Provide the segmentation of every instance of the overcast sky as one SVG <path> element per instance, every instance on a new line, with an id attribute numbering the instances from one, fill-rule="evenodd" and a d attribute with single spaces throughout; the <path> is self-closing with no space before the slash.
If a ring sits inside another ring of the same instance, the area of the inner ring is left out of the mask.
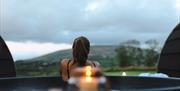
<path id="1" fill-rule="evenodd" d="M 178 3 L 179 0 L 0 0 L 0 34 L 4 39 L 7 43 L 13 53 L 15 59 L 26 58 L 32 57 L 57 50 L 66 48 L 71 48 L 71 45 L 75 37 L 82 35 L 88 37 L 92 44 L 97 45 L 116 45 L 124 41 L 131 39 L 136 39 L 143 42 L 149 39 L 156 39 L 162 43 L 164 42 L 169 34 L 179 21 L 178 17 L 180 17 L 180 9 L 177 8 L 179 4 Z M 47 47 L 48 46 L 49 50 L 43 51 L 36 50 L 38 49 Z M 25 57 L 24 53 L 27 53 Z"/>

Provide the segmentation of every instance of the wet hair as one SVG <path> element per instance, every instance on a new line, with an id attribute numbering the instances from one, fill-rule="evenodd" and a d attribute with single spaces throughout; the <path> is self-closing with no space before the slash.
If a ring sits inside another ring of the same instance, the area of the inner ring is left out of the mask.
<path id="1" fill-rule="evenodd" d="M 86 61 L 87 61 L 90 48 L 90 44 L 89 40 L 85 37 L 83 36 L 81 36 L 75 39 L 72 47 L 73 49 L 73 54 L 72 52 L 73 56 L 74 63 L 77 63 L 79 67 L 80 66 L 81 67 L 86 65 Z"/>

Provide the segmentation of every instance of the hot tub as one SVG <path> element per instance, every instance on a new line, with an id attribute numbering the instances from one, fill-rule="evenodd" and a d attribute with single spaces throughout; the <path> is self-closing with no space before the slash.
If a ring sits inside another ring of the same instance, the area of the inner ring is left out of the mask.
<path id="1" fill-rule="evenodd" d="M 111 85 L 111 89 L 115 91 L 129 91 L 127 90 L 132 91 L 132 90 L 135 91 L 173 91 L 175 90 L 180 91 L 180 79 L 178 78 L 165 78 L 149 77 L 145 77 L 129 76 L 122 77 L 116 76 L 112 76 L 108 77 L 108 78 Z"/>
<path id="2" fill-rule="evenodd" d="M 180 91 L 180 79 L 178 78 L 165 78 L 147 77 L 128 76 L 125 77 L 119 76 L 107 76 L 107 78 L 109 82 L 111 91 L 150 91 Z M 67 87 L 67 82 L 65 82 L 59 77 L 26 77 L 20 78 L 16 77 L 13 77 L 9 78 L 0 78 L 0 91 L 52 91 L 54 90 L 65 91 L 66 85 Z"/>

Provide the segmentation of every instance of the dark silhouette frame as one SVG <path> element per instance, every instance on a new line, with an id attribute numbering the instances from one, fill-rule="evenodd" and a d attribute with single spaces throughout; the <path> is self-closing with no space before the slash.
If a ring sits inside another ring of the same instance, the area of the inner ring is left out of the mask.
<path id="1" fill-rule="evenodd" d="M 11 54 L 5 42 L 0 35 L 0 77 L 15 77 L 16 76 L 16 72 L 14 62 Z"/>
<path id="2" fill-rule="evenodd" d="M 165 43 L 160 55 L 158 66 L 158 72 L 167 74 L 168 75 L 171 77 L 180 77 L 180 23 L 173 29 L 172 33 L 169 36 Z"/>

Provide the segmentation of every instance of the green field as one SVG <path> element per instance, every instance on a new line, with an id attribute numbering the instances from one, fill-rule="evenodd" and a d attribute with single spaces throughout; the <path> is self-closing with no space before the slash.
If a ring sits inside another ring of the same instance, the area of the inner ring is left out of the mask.
<path id="1" fill-rule="evenodd" d="M 125 74 L 128 76 L 137 76 L 141 73 L 156 73 L 156 71 L 123 71 L 127 73 Z M 122 71 L 118 71 L 120 72 L 104 72 L 104 75 L 109 76 L 122 76 Z"/>

